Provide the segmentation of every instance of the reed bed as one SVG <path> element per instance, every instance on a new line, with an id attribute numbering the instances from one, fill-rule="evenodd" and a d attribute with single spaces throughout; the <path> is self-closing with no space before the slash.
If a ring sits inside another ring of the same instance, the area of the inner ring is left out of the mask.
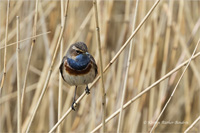
<path id="1" fill-rule="evenodd" d="M 146 132 L 150 131 L 161 132 L 182 132 L 187 131 L 200 132 L 199 116 L 200 112 L 200 47 L 198 43 L 200 36 L 200 1 L 190 0 L 191 1 L 183 0 L 156 0 L 144 1 L 128 0 L 76 0 L 44 1 L 40 0 L 34 1 L 26 1 L 22 0 L 16 1 L 0 1 L 0 78 L 1 82 L 0 105 L 0 132 L 99 132 L 103 131 L 108 132 Z M 68 47 L 73 43 L 78 41 L 82 41 L 86 43 L 90 52 L 94 57 L 98 65 L 99 74 L 93 83 L 88 86 L 91 90 L 91 95 L 86 95 L 84 90 L 85 86 L 79 86 L 77 93 L 77 98 L 78 107 L 76 111 L 71 111 L 71 106 L 74 90 L 74 88 L 62 81 L 59 72 L 59 66 L 63 55 L 65 55 Z M 16 16 L 19 16 L 20 21 L 16 21 Z M 104 108 L 101 104 L 106 101 Z"/>

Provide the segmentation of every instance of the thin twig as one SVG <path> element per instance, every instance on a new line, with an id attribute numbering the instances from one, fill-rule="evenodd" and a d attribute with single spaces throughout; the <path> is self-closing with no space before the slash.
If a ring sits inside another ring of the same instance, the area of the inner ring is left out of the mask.
<path id="1" fill-rule="evenodd" d="M 54 53 L 51 63 L 47 77 L 43 88 L 41 94 L 34 110 L 29 122 L 26 132 L 29 132 L 30 128 L 31 125 L 37 111 L 43 97 L 45 93 L 50 79 L 52 72 L 53 67 L 55 60 L 58 50 L 58 49 L 60 45 L 61 41 L 64 31 L 65 27 L 65 23 L 64 22 L 64 27 L 61 27 L 59 38 L 57 43 L 56 48 L 54 52 Z M 67 14 L 68 10 L 69 0 L 66 1 L 65 13 L 64 20 L 62 21 L 66 22 Z"/>
<path id="2" fill-rule="evenodd" d="M 26 89 L 27 78 L 30 65 L 32 54 L 33 48 L 35 44 L 36 40 L 36 38 L 34 38 L 33 37 L 32 42 L 29 55 L 28 58 L 27 66 L 26 68 L 24 82 L 22 92 L 21 103 L 21 107 L 23 111 L 23 106 L 24 100 Z M 36 0 L 35 7 L 35 14 L 34 19 L 33 32 L 33 36 L 36 36 L 37 26 L 37 20 L 38 10 L 38 6 L 39 0 Z"/>
<path id="3" fill-rule="evenodd" d="M 97 4 L 96 0 L 93 0 L 93 6 L 95 17 L 96 31 L 96 35 L 97 39 L 98 49 L 100 61 L 100 70 L 101 80 L 102 96 L 102 118 L 103 128 L 103 132 L 105 132 L 106 131 L 105 126 L 106 110 L 106 94 L 104 85 L 103 70 L 102 56 L 101 49 L 101 45 L 100 30 L 99 26 L 98 13 Z"/>
<path id="4" fill-rule="evenodd" d="M 28 38 L 21 40 L 17 41 L 19 42 L 14 42 L 7 45 L 6 47 L 8 47 L 16 44 L 19 43 L 29 40 L 34 38 L 39 37 L 43 35 L 51 33 L 51 31 L 47 31 L 49 32 L 42 33 Z M 0 50 L 5 48 L 5 46 L 1 47 L 0 46 Z"/>
<path id="5" fill-rule="evenodd" d="M 199 39 L 197 44 L 194 50 L 192 55 L 189 60 L 185 68 L 178 81 L 171 95 L 163 108 L 157 119 L 152 128 L 150 132 L 153 132 L 157 125 L 158 121 L 165 110 L 167 106 L 171 100 L 180 82 L 188 67 L 192 59 L 193 58 L 198 46 L 200 42 L 200 39 Z"/>
<path id="6" fill-rule="evenodd" d="M 20 84 L 20 76 L 21 78 L 20 73 L 19 58 L 20 44 L 19 45 L 20 35 L 20 23 L 19 25 L 20 21 L 20 19 L 17 15 L 16 19 L 17 23 L 17 46 L 16 50 L 17 56 L 17 93 L 18 91 L 17 96 L 17 110 L 18 108 L 17 114 L 18 118 L 17 121 L 18 119 L 17 125 L 17 129 L 18 133 L 21 133 L 21 116 L 22 118 L 21 109 L 21 103 L 20 98 L 21 100 L 21 94 L 20 89 L 21 91 Z"/>
<path id="7" fill-rule="evenodd" d="M 123 107 L 126 91 L 126 89 L 128 77 L 129 71 L 131 60 L 132 50 L 133 52 L 132 48 L 133 50 L 133 38 L 130 43 L 128 58 L 126 69 L 124 82 L 122 96 L 121 105 L 119 117 L 118 124 L 117 133 L 120 133 L 121 131 L 122 126 L 123 122 L 122 113 L 123 115 Z M 136 18 L 137 18 L 138 6 L 139 0 L 137 0 L 136 3 L 135 12 L 133 22 L 133 32 L 135 28 Z"/>
<path id="8" fill-rule="evenodd" d="M 145 89 L 133 98 L 127 102 L 127 103 L 123 105 L 123 109 L 124 109 L 129 106 L 129 105 L 135 101 L 150 90 L 151 89 L 167 78 L 180 69 L 184 66 L 190 61 L 188 60 L 184 62 L 172 70 L 164 76 L 155 82 L 150 86 Z M 111 116 L 106 119 L 106 123 L 108 122 L 116 116 L 117 116 L 117 115 L 120 111 L 120 109 L 118 109 L 118 110 L 114 112 Z M 102 123 L 99 125 L 93 130 L 90 132 L 92 133 L 96 132 L 98 129 L 102 127 Z M 199 55 L 200 57 L 200 52 L 198 52 L 198 53 L 194 55 L 192 59 L 194 59 L 198 57 Z"/>
<path id="9" fill-rule="evenodd" d="M 32 19 L 34 15 L 35 10 L 33 11 L 26 17 L 20 22 L 20 29 L 21 31 L 26 28 L 28 24 L 32 23 Z M 48 16 L 53 9 L 55 8 L 56 4 L 53 3 L 47 6 L 49 7 L 45 10 L 44 15 L 45 18 L 48 17 Z M 14 36 L 15 38 L 16 31 L 15 27 L 13 30 L 12 28 L 8 35 L 8 43 Z M 1 44 L 5 43 L 5 39 L 3 39 L 0 43 L 1 48 L 2 46 Z M 38 23 L 37 29 L 39 29 L 41 24 L 42 23 Z M 42 4 L 42 6 L 44 6 L 47 4 Z M 37 21 L 39 22 L 42 20 L 40 19 Z M 30 34 L 29 32 L 28 35 Z M 29 25 L 28 27 L 30 27 Z"/>
<path id="10" fill-rule="evenodd" d="M 4 67 L 3 71 L 4 71 L 1 83 L 0 90 L 0 95 L 1 95 L 4 83 L 4 82 L 6 75 L 6 64 L 7 50 L 6 45 L 7 47 L 8 39 L 8 30 L 9 16 L 10 1 L 11 0 L 8 0 L 7 5 L 7 10 L 6 23 L 6 27 L 5 38 L 5 42 L 4 57 Z"/>
<path id="11" fill-rule="evenodd" d="M 121 53 L 129 43 L 131 40 L 136 34 L 141 27 L 150 15 L 159 2 L 161 0 L 157 0 L 155 3 L 144 18 L 133 33 L 131 35 L 128 39 L 120 49 L 117 53 L 112 59 L 106 67 L 103 72 L 105 73 L 115 61 Z M 68 115 L 68 114 L 72 111 L 70 107 L 68 110 L 62 117 L 54 126 L 49 132 L 52 133 L 57 127 Z M 98 76 L 89 87 L 90 90 L 94 85 L 101 77 L 102 76 Z M 76 103 L 79 103 L 86 94 L 85 91 L 76 101 Z"/>
<path id="12" fill-rule="evenodd" d="M 200 119 L 200 115 L 188 128 L 183 132 L 186 133 L 190 131 Z"/>

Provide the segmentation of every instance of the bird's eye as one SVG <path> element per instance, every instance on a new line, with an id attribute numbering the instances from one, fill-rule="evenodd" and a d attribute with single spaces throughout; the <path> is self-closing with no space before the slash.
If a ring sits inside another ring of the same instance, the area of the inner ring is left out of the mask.
<path id="1" fill-rule="evenodd" d="M 76 50 L 77 55 L 78 54 L 81 54 L 81 51 Z"/>

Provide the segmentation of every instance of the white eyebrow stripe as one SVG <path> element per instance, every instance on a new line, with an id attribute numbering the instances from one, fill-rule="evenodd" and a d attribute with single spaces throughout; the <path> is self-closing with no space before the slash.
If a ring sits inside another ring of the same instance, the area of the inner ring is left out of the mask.
<path id="1" fill-rule="evenodd" d="M 78 49 L 74 46 L 73 45 L 72 49 L 76 50 L 80 50 Z"/>
<path id="2" fill-rule="evenodd" d="M 73 46 L 72 49 L 77 50 L 83 52 L 85 52 L 83 50 L 76 48 L 78 47 Z"/>

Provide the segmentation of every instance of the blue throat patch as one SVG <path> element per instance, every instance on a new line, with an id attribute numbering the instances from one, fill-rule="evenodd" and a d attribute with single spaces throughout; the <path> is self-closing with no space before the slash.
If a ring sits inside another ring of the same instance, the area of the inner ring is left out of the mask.
<path id="1" fill-rule="evenodd" d="M 90 58 L 85 54 L 81 54 L 77 56 L 75 60 L 71 59 L 72 58 L 67 58 L 67 61 L 70 67 L 76 70 L 82 70 L 86 68 L 90 62 Z"/>

